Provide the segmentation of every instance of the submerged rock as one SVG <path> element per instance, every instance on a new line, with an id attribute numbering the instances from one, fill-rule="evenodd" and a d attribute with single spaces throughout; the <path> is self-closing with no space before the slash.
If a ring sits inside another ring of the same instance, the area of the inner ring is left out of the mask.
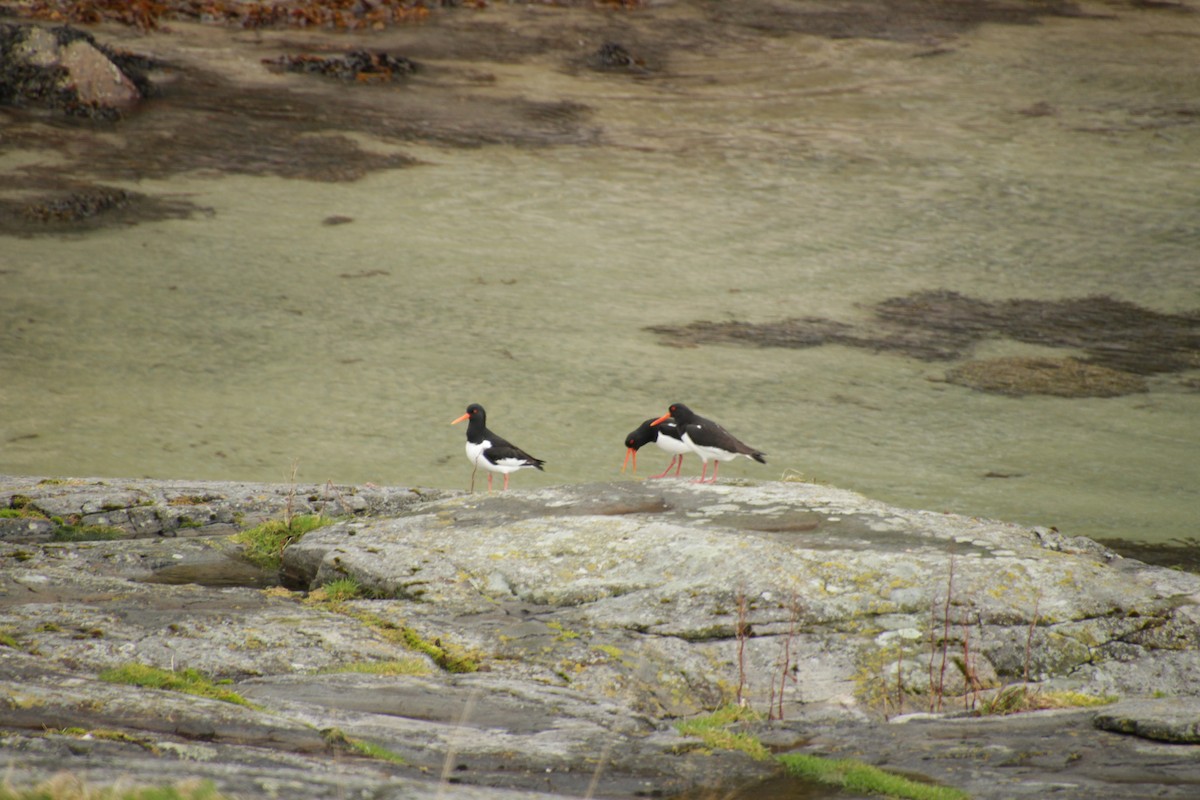
<path id="1" fill-rule="evenodd" d="M 1045 394 L 1074 397 L 1111 396 L 1147 391 L 1145 376 L 1183 372 L 1200 365 L 1200 312 L 1162 313 L 1111 297 L 1096 296 L 1046 300 L 1020 298 L 998 301 L 983 300 L 944 290 L 920 292 L 886 299 L 871 307 L 872 318 L 856 324 L 810 316 L 758 323 L 742 321 L 698 321 L 685 325 L 648 326 L 668 347 L 720 344 L 801 349 L 831 344 L 899 354 L 931 363 L 967 358 L 981 343 L 999 338 L 1027 345 L 1083 352 L 1081 358 L 1064 357 L 1010 358 L 967 362 L 949 371 L 948 381 L 978 390 L 1008 394 Z"/>
<path id="2" fill-rule="evenodd" d="M 402 56 L 394 56 L 385 52 L 372 52 L 364 50 L 356 50 L 344 55 L 335 56 L 297 55 L 286 55 L 264 60 L 265 64 L 276 67 L 284 71 L 317 74 L 346 81 L 390 81 L 394 78 L 408 77 L 418 71 L 418 64 Z"/>
<path id="3" fill-rule="evenodd" d="M 1112 397 L 1147 391 L 1146 381 L 1141 376 L 1079 361 L 1073 358 L 1009 357 L 966 362 L 948 371 L 946 377 L 948 382 L 985 392 L 1015 396 L 1034 394 L 1064 397 Z"/>

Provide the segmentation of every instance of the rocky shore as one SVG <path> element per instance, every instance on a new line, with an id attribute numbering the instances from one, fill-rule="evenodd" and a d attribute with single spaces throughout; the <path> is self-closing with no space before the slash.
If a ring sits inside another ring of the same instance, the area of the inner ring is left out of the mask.
<path id="1" fill-rule="evenodd" d="M 1200 783 L 1200 609 L 1200 576 L 1126 559 L 1089 540 L 987 520 L 894 508 L 839 489 L 796 482 L 701 486 L 670 480 L 568 486 L 491 495 L 392 487 L 2 478 L 0 489 L 0 763 L 11 784 L 28 786 L 65 770 L 91 783 L 211 780 L 221 792 L 242 797 L 661 797 L 753 786 L 778 775 L 777 763 L 679 732 L 678 723 L 739 704 L 749 711 L 735 729 L 774 751 L 846 757 L 962 789 L 974 797 L 1193 797 Z M 265 522 L 311 514 L 333 519 L 286 546 L 278 570 L 250 564 L 234 534 Z M 245 704 L 114 681 L 111 672 L 133 664 L 211 679 Z"/>

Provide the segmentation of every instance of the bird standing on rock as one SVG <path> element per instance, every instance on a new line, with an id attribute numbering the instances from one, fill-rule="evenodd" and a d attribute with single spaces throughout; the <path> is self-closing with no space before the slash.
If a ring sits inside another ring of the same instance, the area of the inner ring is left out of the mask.
<path id="1" fill-rule="evenodd" d="M 450 424 L 455 424 L 469 419 L 467 430 L 465 451 L 474 468 L 472 472 L 471 491 L 473 491 L 475 473 L 480 466 L 488 471 L 488 490 L 492 489 L 492 472 L 504 473 L 503 491 L 508 489 L 509 474 L 523 468 L 533 468 L 543 470 L 544 461 L 534 457 L 490 431 L 486 426 L 486 413 L 483 407 L 475 402 L 467 407 L 466 412 Z"/>
<path id="2" fill-rule="evenodd" d="M 686 406 L 680 403 L 672 403 L 669 407 L 668 413 L 651 422 L 652 426 L 660 425 L 672 418 L 681 430 L 681 438 L 703 461 L 702 475 L 697 482 L 704 483 L 708 460 L 714 460 L 714 474 L 708 482 L 716 483 L 720 462 L 743 456 L 765 464 L 765 454 L 743 443 L 717 423 L 697 415 Z"/>
<path id="3" fill-rule="evenodd" d="M 673 419 L 669 419 L 659 422 L 655 427 L 655 420 L 651 418 L 646 420 L 624 439 L 627 450 L 626 457 L 621 470 L 622 474 L 631 459 L 633 463 L 633 474 L 636 475 L 637 451 L 643 446 L 652 442 L 669 454 L 673 457 L 664 472 L 651 478 L 664 478 L 675 466 L 675 473 L 678 478 L 684 454 L 693 452 L 691 448 L 682 441 L 680 428 Z"/>

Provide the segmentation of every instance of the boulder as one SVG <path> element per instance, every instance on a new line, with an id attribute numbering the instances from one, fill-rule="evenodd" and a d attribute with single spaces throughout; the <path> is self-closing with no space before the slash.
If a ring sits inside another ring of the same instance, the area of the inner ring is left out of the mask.
<path id="1" fill-rule="evenodd" d="M 467 495 L 421 504 L 396 519 L 352 521 L 315 532 L 284 551 L 284 570 L 293 582 L 310 588 L 348 576 L 380 596 L 401 598 L 411 604 L 409 616 L 480 649 L 531 664 L 544 644 L 520 645 L 531 618 L 575 633 L 555 651 L 574 656 L 572 683 L 633 690 L 640 707 L 670 714 L 693 713 L 735 695 L 761 708 L 772 702 L 788 715 L 823 705 L 865 714 L 943 707 L 953 698 L 1028 680 L 1100 695 L 1157 690 L 1179 695 L 1195 692 L 1191 677 L 1200 667 L 1200 576 L 1143 565 L 1088 541 L 1012 524 L 892 507 L 843 490 L 801 483 L 702 486 L 664 481 L 560 487 L 495 495 Z M 513 607 L 512 628 L 464 628 L 458 620 L 483 618 Z M 620 659 L 586 658 L 589 650 L 619 649 Z"/>
<path id="2" fill-rule="evenodd" d="M 128 74 L 130 59 L 100 46 L 90 34 L 68 26 L 53 29 L 37 26 L 0 25 L 0 72 L 6 85 L 0 100 L 10 103 L 60 108 L 72 114 L 105 118 L 116 117 L 137 105 L 149 85 L 139 73 Z"/>

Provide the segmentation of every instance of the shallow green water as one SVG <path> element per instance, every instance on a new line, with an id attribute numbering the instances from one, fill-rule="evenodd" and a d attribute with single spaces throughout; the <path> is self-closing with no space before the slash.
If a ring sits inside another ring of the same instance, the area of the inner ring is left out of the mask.
<path id="1" fill-rule="evenodd" d="M 1059 298 L 1104 293 L 1168 313 L 1200 308 L 1200 74 L 1193 69 L 1200 19 L 1123 11 L 1121 21 L 1052 20 L 1036 27 L 984 27 L 941 56 L 919 57 L 919 46 L 783 37 L 672 65 L 671 78 L 647 83 L 562 73 L 536 63 L 499 68 L 497 82 L 535 98 L 575 97 L 593 106 L 606 143 L 598 147 L 449 149 L 404 147 L 429 163 L 344 184 L 213 174 L 124 184 L 147 194 L 181 194 L 216 214 L 57 238 L 2 238 L 0 308 L 0 472 L 27 474 L 288 480 L 294 463 L 300 480 L 466 487 L 462 426 L 449 427 L 470 401 L 485 404 L 493 429 L 547 461 L 546 473 L 514 475 L 513 487 L 618 478 L 624 433 L 682 400 L 768 454 L 769 465 L 727 463 L 722 477 L 800 475 L 906 505 L 1057 526 L 1068 533 L 1158 541 L 1197 535 L 1200 393 L 1180 375 L 1152 379 L 1149 393 L 1106 399 L 990 396 L 940 382 L 948 365 L 828 345 L 805 350 L 664 346 L 644 325 L 812 316 L 855 321 L 876 301 L 925 289 L 949 289 L 980 298 Z M 975 357 L 1043 351 L 997 340 Z M 649 447 L 641 455 L 642 473 L 660 472 L 668 457 Z M 5 170 L 31 161 L 27 152 L 0 159 Z M 332 214 L 354 218 L 348 225 L 321 225 Z M 1040 102 L 1054 113 L 1027 113 Z"/>

